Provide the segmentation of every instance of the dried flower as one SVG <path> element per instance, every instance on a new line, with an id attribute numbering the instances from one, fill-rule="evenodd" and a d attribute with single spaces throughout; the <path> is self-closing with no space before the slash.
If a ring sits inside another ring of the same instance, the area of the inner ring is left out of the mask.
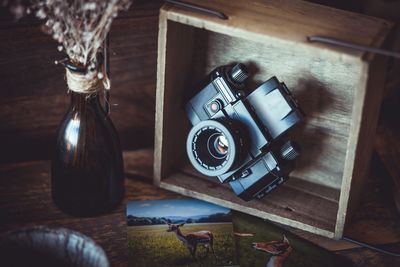
<path id="1" fill-rule="evenodd" d="M 29 13 L 29 11 L 30 11 L 28 7 L 29 5 L 26 0 L 3 0 L 1 1 L 0 2 L 0 6 L 6 7 L 7 6 L 8 6 L 10 10 L 14 15 L 17 20 Z"/>
<path id="2" fill-rule="evenodd" d="M 73 63 L 85 66 L 98 66 L 97 56 L 110 29 L 113 19 L 117 16 L 119 11 L 128 9 L 130 5 L 130 0 L 31 0 L 29 5 L 26 0 L 16 0 L 12 1 L 6 0 L 2 1 L 3 6 L 9 5 L 11 11 L 15 14 L 16 18 L 20 18 L 28 12 L 34 14 L 40 19 L 45 20 L 44 27 L 44 31 L 52 36 L 55 40 L 61 44 L 70 59 Z M 59 51 L 63 50 L 58 47 Z"/>

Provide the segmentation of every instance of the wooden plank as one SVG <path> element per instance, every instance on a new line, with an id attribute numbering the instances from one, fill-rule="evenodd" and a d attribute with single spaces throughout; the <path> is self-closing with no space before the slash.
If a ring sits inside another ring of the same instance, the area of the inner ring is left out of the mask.
<path id="1" fill-rule="evenodd" d="M 184 154 L 185 149 L 186 137 L 189 127 L 185 112 L 182 106 L 185 87 L 191 78 L 191 61 L 193 49 L 193 28 L 173 22 L 167 22 L 165 12 L 160 12 L 160 19 L 159 46 L 157 80 L 156 112 L 155 147 L 155 162 L 154 169 L 155 183 L 158 184 L 161 178 L 171 171 L 181 159 Z"/>
<path id="2" fill-rule="evenodd" d="M 291 177 L 280 189 L 273 192 L 261 201 L 257 200 L 249 202 L 240 201 L 241 204 L 254 207 L 255 204 L 259 210 L 275 214 L 282 214 L 282 216 L 289 216 L 297 219 L 301 221 L 303 220 L 314 225 L 324 224 L 332 226 L 337 213 L 338 204 L 340 191 L 327 187 L 318 184 L 308 183 L 297 178 Z M 213 177 L 209 177 L 198 174 L 191 166 L 186 166 L 182 169 L 182 173 L 188 175 L 197 179 L 190 188 L 197 190 L 199 184 L 203 183 L 212 184 L 217 189 L 220 187 L 225 189 L 224 193 L 231 201 L 237 198 L 231 190 L 228 184 L 221 184 Z M 169 182 L 167 177 L 166 182 Z"/>
<path id="3" fill-rule="evenodd" d="M 3 100 L 0 109 L 0 132 L 2 151 L 0 158 L 0 162 L 12 162 L 24 160 L 41 159 L 47 159 L 51 157 L 55 140 L 57 128 L 69 106 L 70 98 L 66 93 L 62 95 L 7 98 Z M 145 101 L 138 102 L 136 105 L 134 100 L 138 95 L 137 93 L 133 99 L 128 95 L 114 93 L 112 97 L 114 103 L 119 103 L 120 105 L 112 108 L 112 112 L 111 117 L 120 135 L 120 139 L 124 149 L 129 149 L 151 145 L 153 141 L 151 130 L 153 126 L 152 122 L 155 118 L 150 111 L 152 104 Z M 149 96 L 139 94 L 140 97 L 145 98 Z"/>
<path id="4" fill-rule="evenodd" d="M 290 182 L 285 184 L 285 186 L 290 187 L 296 190 L 301 191 L 307 194 L 313 195 L 319 198 L 322 198 L 328 201 L 338 203 L 340 195 L 340 191 L 329 187 L 313 183 L 308 182 L 295 177 L 291 177 Z M 218 182 L 217 178 L 213 177 L 208 177 L 201 174 L 193 168 L 191 164 L 187 161 L 184 162 L 179 169 L 180 172 L 187 174 L 194 177 L 198 177 L 200 179 L 207 180 L 208 182 L 212 182 L 218 185 L 226 188 L 230 188 L 227 183 L 222 184 Z"/>
<path id="5" fill-rule="evenodd" d="M 250 204 L 236 197 L 232 191 L 226 186 L 222 186 L 213 179 L 199 179 L 199 177 L 190 175 L 186 173 L 176 172 L 170 176 L 161 180 L 160 187 L 188 196 L 201 199 L 262 218 L 299 228 L 332 238 L 335 225 L 334 220 L 337 210 L 337 203 L 298 190 L 293 186 L 284 186 L 272 193 L 262 200 L 252 200 Z"/>
<path id="6" fill-rule="evenodd" d="M 398 119 L 398 115 L 400 111 L 400 84 L 384 102 L 382 107 L 381 114 L 380 124 L 377 130 L 377 134 L 375 142 L 375 149 L 386 171 L 389 176 L 393 199 L 399 212 L 400 212 L 400 164 L 399 166 L 400 158 L 400 141 L 399 143 L 400 128 Z"/>
<path id="7" fill-rule="evenodd" d="M 369 170 L 369 165 L 373 148 L 378 117 L 383 94 L 383 88 L 385 80 L 385 74 L 384 70 L 388 59 L 384 57 L 376 57 L 374 61 L 368 65 L 365 62 L 363 74 L 369 79 L 364 79 L 366 82 L 361 82 L 356 94 L 354 103 L 352 119 L 352 125 L 349 136 L 348 147 L 345 166 L 337 219 L 336 236 L 341 237 L 343 233 L 344 225 L 351 217 L 351 215 L 359 202 L 359 196 L 363 189 L 364 182 Z"/>
<path id="8" fill-rule="evenodd" d="M 128 266 L 126 239 L 126 233 L 125 208 L 128 200 L 179 198 L 176 194 L 155 187 L 150 184 L 152 168 L 152 149 L 141 150 L 124 153 L 125 171 L 127 178 L 125 184 L 126 194 L 123 203 L 115 210 L 105 215 L 88 218 L 80 218 L 69 216 L 58 209 L 53 203 L 51 197 L 50 174 L 50 161 L 39 161 L 0 165 L 0 235 L 7 231 L 40 225 L 64 227 L 82 232 L 95 240 L 105 251 L 110 261 L 112 266 Z M 144 175 L 148 183 L 141 181 Z"/>
<path id="9" fill-rule="evenodd" d="M 53 205 L 50 194 L 51 190 L 50 181 L 50 162 L 46 161 L 33 161 L 13 164 L 4 164 L 0 165 L 0 225 L 10 225 L 14 222 L 22 223 L 28 221 L 37 221 L 61 219 L 69 217 Z M 143 149 L 135 151 L 124 152 L 124 173 L 129 179 L 125 179 L 126 185 L 126 199 L 138 199 L 138 196 L 145 197 L 157 198 L 158 192 L 149 192 L 146 187 L 139 190 L 131 182 L 133 178 L 143 180 L 143 176 L 150 184 L 152 176 L 152 167 L 153 163 L 152 159 L 153 149 Z M 122 213 L 125 208 L 121 205 L 115 212 Z M 28 215 L 20 212 L 25 209 L 31 211 Z"/>
<path id="10" fill-rule="evenodd" d="M 1 214 L 0 227 L 0 235 L 7 231 L 38 225 L 45 225 L 65 227 L 79 231 L 91 237 L 104 248 L 111 262 L 111 266 L 127 266 L 126 237 L 125 206 L 121 205 L 117 210 L 106 215 L 92 218 L 75 218 L 64 214 L 54 207 L 50 198 L 49 165 L 49 161 L 37 161 L 24 163 L 0 165 L 0 210 Z M 387 197 L 387 192 L 378 190 L 372 183 L 363 197 L 363 204 L 357 221 L 353 221 L 350 226 L 346 228 L 351 237 L 374 244 L 385 244 L 398 242 L 400 234 L 400 226 L 397 222 L 397 214 L 393 213 L 391 217 L 384 214 L 390 213 L 391 207 Z M 142 181 L 142 175 L 151 175 L 151 167 L 152 149 L 145 149 L 138 151 L 130 151 L 124 154 L 125 164 L 125 172 L 129 174 L 126 183 L 127 194 L 124 203 L 129 200 L 158 199 L 167 199 L 183 197 L 155 187 L 148 183 Z M 381 254 L 377 254 L 358 248 L 347 251 L 355 246 L 314 235 L 292 228 L 291 231 L 318 245 L 347 256 L 359 266 L 367 267 L 374 266 L 376 258 L 381 259 L 377 262 L 388 262 L 394 264 L 386 266 L 396 266 L 395 258 Z M 378 170 L 374 181 L 379 183 L 383 178 Z M 385 247 L 395 252 L 395 248 Z M 150 180 L 151 176 L 145 178 Z"/>
<path id="11" fill-rule="evenodd" d="M 154 150 L 151 148 L 143 148 L 145 149 L 140 149 L 132 151 L 123 151 L 124 167 L 124 172 L 126 176 L 144 179 L 151 183 L 153 178 L 153 160 Z"/>
<path id="12" fill-rule="evenodd" d="M 159 185 L 161 180 L 162 172 L 162 159 L 163 124 L 163 110 L 165 79 L 166 52 L 167 44 L 167 21 L 165 13 L 161 10 L 159 17 L 158 47 L 157 70 L 157 78 L 156 101 L 155 120 L 154 161 L 154 184 Z"/>
<path id="13" fill-rule="evenodd" d="M 378 246 L 383 244 L 396 243 L 400 243 L 400 225 L 398 222 L 398 214 L 391 193 L 394 188 L 390 183 L 390 176 L 385 169 L 384 163 L 379 160 L 378 155 L 374 155 L 368 177 L 365 182 L 366 184 L 360 198 L 360 205 L 356 207 L 352 213 L 351 220 L 346 224 L 344 236 L 349 237 L 364 242 Z M 331 240 L 300 231 L 301 230 L 287 229 L 329 250 L 342 250 L 357 247 L 350 243 L 345 242 L 341 240 Z"/>
<path id="14" fill-rule="evenodd" d="M 298 0 L 272 1 L 257 0 L 250 3 L 244 0 L 230 1 L 226 0 L 188 0 L 188 2 L 194 3 L 221 11 L 229 17 L 229 20 L 224 20 L 170 6 L 164 7 L 168 12 L 169 19 L 191 25 L 196 27 L 223 33 L 229 32 L 230 35 L 249 39 L 272 40 L 280 44 L 288 41 L 293 43 L 300 48 L 304 45 L 328 51 L 334 51 L 345 52 L 346 56 L 352 56 L 359 57 L 364 53 L 332 46 L 328 47 L 323 45 L 307 43 L 306 36 L 315 35 L 327 35 L 331 37 L 350 41 L 365 45 L 378 45 L 373 43 L 375 37 L 384 29 L 388 30 L 390 23 L 384 20 L 377 18 L 336 9 L 307 2 Z M 188 16 L 193 19 L 187 20 Z"/>

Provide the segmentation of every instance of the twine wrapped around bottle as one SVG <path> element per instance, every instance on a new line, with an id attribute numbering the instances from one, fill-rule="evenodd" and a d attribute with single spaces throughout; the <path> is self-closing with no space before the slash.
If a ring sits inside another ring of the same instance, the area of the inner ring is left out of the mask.
<path id="1" fill-rule="evenodd" d="M 72 71 L 65 67 L 66 72 L 67 80 L 68 87 L 71 91 L 82 94 L 94 94 L 98 92 L 102 89 L 102 83 L 105 90 L 110 90 L 110 80 L 106 75 L 101 81 L 98 76 L 97 72 L 89 73 L 84 73 L 76 72 Z"/>
<path id="2" fill-rule="evenodd" d="M 69 90 L 77 93 L 86 94 L 93 94 L 97 93 L 104 88 L 108 91 L 110 88 L 110 82 L 107 76 L 100 80 L 96 72 L 90 73 L 85 73 L 75 72 L 70 70 L 66 67 L 66 74 L 67 82 Z"/>
<path id="3" fill-rule="evenodd" d="M 69 90 L 70 90 L 77 93 L 86 94 L 93 94 L 99 92 L 101 89 L 101 83 L 96 74 L 91 75 L 91 73 L 86 73 L 88 74 L 71 71 L 67 67 L 66 69 L 66 74 L 67 82 Z"/>

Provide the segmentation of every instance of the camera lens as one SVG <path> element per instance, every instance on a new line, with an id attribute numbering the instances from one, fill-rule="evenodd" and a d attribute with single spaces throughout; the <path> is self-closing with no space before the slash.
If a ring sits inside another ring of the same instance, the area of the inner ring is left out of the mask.
<path id="1" fill-rule="evenodd" d="M 214 145 L 217 149 L 219 153 L 224 155 L 228 152 L 229 144 L 226 138 L 223 134 L 222 134 L 218 136 Z"/>
<path id="2" fill-rule="evenodd" d="M 219 159 L 225 158 L 228 152 L 229 144 L 229 143 L 227 139 L 224 134 L 220 133 L 216 133 L 212 135 L 211 135 L 208 141 L 208 149 L 210 153 L 214 158 Z"/>
<path id="3" fill-rule="evenodd" d="M 203 121 L 193 127 L 189 133 L 187 141 L 187 150 L 188 156 L 193 166 L 201 173 L 208 176 L 216 176 L 224 174 L 236 166 L 242 154 L 242 150 L 243 142 L 237 131 L 229 123 L 213 120 L 206 120 L 208 121 Z"/>

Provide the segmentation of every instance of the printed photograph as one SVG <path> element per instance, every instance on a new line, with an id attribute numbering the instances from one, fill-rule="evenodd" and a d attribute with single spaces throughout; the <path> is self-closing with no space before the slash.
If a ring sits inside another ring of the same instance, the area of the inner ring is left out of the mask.
<path id="1" fill-rule="evenodd" d="M 322 267 L 333 267 L 337 266 L 346 267 L 352 266 L 346 259 L 297 236 L 265 220 L 235 211 L 232 215 L 234 226 L 235 241 L 237 246 L 238 258 L 241 267 Z"/>
<path id="2" fill-rule="evenodd" d="M 163 266 L 167 267 L 178 266 L 237 266 L 231 211 L 223 207 L 203 201 L 191 199 L 176 199 L 172 200 L 134 201 L 128 202 L 127 211 L 128 245 L 130 266 Z"/>

